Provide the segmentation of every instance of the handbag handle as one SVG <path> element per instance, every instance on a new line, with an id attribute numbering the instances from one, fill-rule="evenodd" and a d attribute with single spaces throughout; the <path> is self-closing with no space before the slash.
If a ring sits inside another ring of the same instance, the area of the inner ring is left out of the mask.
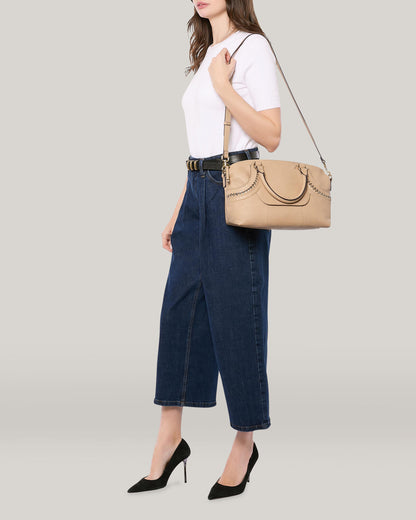
<path id="1" fill-rule="evenodd" d="M 330 179 L 330 184 L 332 187 L 332 177 L 331 173 L 327 170 L 326 163 L 321 154 L 303 115 L 295 99 L 278 61 L 276 54 L 268 38 L 266 37 L 267 41 L 268 41 L 276 60 L 277 65 L 280 71 L 299 112 L 306 127 L 317 150 L 324 167 Z M 229 140 L 231 121 L 231 115 L 230 111 L 226 105 L 225 109 L 224 128 L 223 153 L 222 157 L 223 165 L 228 164 L 228 160 L 229 154 L 228 150 Z M 256 33 L 252 33 L 247 36 L 242 41 L 231 55 L 230 60 L 248 37 L 249 37 L 253 34 L 258 34 Z"/>

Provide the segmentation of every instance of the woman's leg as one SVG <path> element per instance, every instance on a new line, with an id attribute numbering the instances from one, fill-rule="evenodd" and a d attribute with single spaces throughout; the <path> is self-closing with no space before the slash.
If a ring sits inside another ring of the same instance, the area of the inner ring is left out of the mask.
<path id="1" fill-rule="evenodd" d="M 270 428 L 268 382 L 266 369 L 267 357 L 267 332 L 268 326 L 267 313 L 269 257 L 271 230 L 253 229 L 227 225 L 225 221 L 224 192 L 222 185 L 221 171 L 207 171 L 205 201 L 205 224 L 201 247 L 201 260 L 202 278 L 214 348 L 226 398 L 231 425 L 237 432 L 223 472 L 218 482 L 224 485 L 235 486 L 243 480 L 253 449 L 253 430 Z"/>
<path id="2" fill-rule="evenodd" d="M 216 405 L 216 397 L 218 377 L 218 369 L 212 341 L 205 298 L 201 280 L 200 263 L 200 236 L 202 223 L 200 219 L 200 202 L 204 180 L 198 171 L 189 171 L 186 192 L 171 235 L 172 253 L 168 276 L 166 282 L 161 310 L 154 403 L 158 405 L 171 406 L 212 407 Z"/>
<path id="3" fill-rule="evenodd" d="M 168 460 L 169 460 L 182 438 L 181 427 L 183 406 L 161 406 L 161 415 L 160 426 L 152 459 L 150 473 L 145 477 L 148 479 L 155 479 L 160 477 Z"/>
<path id="4" fill-rule="evenodd" d="M 228 458 L 223 472 L 219 480 L 219 483 L 224 485 L 233 486 L 238 484 L 242 481 L 247 469 L 248 464 L 253 448 L 253 431 L 245 432 L 241 431 L 237 431 L 231 451 Z"/>
<path id="5" fill-rule="evenodd" d="M 201 276 L 214 351 L 223 386 L 228 408 L 231 427 L 239 431 L 246 432 L 270 427 L 268 378 L 266 369 L 267 359 L 268 319 L 267 320 L 268 294 L 269 255 L 271 237 L 271 230 L 226 225 L 225 217 L 224 190 L 222 186 L 221 171 L 207 171 L 206 182 L 204 231 L 201 237 Z"/>

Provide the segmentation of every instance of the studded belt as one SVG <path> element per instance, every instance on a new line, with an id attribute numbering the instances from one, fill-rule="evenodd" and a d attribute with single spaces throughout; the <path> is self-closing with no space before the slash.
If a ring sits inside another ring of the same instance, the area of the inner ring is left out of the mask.
<path id="1" fill-rule="evenodd" d="M 203 161 L 201 166 L 202 170 L 222 170 L 222 158 L 216 159 L 198 159 L 186 160 L 186 166 L 188 170 L 195 171 L 199 170 L 200 161 Z M 243 160 L 251 159 L 255 159 L 259 158 L 259 150 L 253 151 L 247 151 L 248 156 L 244 153 L 229 154 L 229 164 L 231 164 Z"/>

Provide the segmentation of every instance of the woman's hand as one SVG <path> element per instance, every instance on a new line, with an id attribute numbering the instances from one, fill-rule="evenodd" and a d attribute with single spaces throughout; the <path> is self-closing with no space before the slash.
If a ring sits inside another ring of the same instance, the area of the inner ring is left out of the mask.
<path id="1" fill-rule="evenodd" d="M 170 220 L 169 222 L 161 234 L 162 238 L 162 247 L 166 249 L 170 252 L 172 252 L 171 237 L 172 233 L 175 223 L 175 221 Z"/>
<path id="2" fill-rule="evenodd" d="M 161 234 L 162 238 L 162 244 L 163 248 L 164 248 L 170 252 L 172 252 L 171 236 L 184 198 L 187 188 L 188 176 L 186 175 L 185 183 L 178 201 L 172 216 L 167 225 Z"/>
<path id="3" fill-rule="evenodd" d="M 236 61 L 233 57 L 230 62 L 230 55 L 228 49 L 223 48 L 218 55 L 213 58 L 208 68 L 214 89 L 218 92 L 225 86 L 230 83 L 230 81 L 235 69 Z"/>

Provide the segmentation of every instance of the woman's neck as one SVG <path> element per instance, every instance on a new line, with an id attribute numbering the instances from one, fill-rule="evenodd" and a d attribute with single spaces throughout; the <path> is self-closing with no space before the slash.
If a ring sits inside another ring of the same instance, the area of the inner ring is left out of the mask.
<path id="1" fill-rule="evenodd" d="M 215 45 L 223 41 L 234 32 L 237 31 L 235 27 L 231 22 L 226 12 L 219 16 L 214 18 L 215 19 L 210 19 L 213 37 L 213 41 L 212 45 Z"/>

